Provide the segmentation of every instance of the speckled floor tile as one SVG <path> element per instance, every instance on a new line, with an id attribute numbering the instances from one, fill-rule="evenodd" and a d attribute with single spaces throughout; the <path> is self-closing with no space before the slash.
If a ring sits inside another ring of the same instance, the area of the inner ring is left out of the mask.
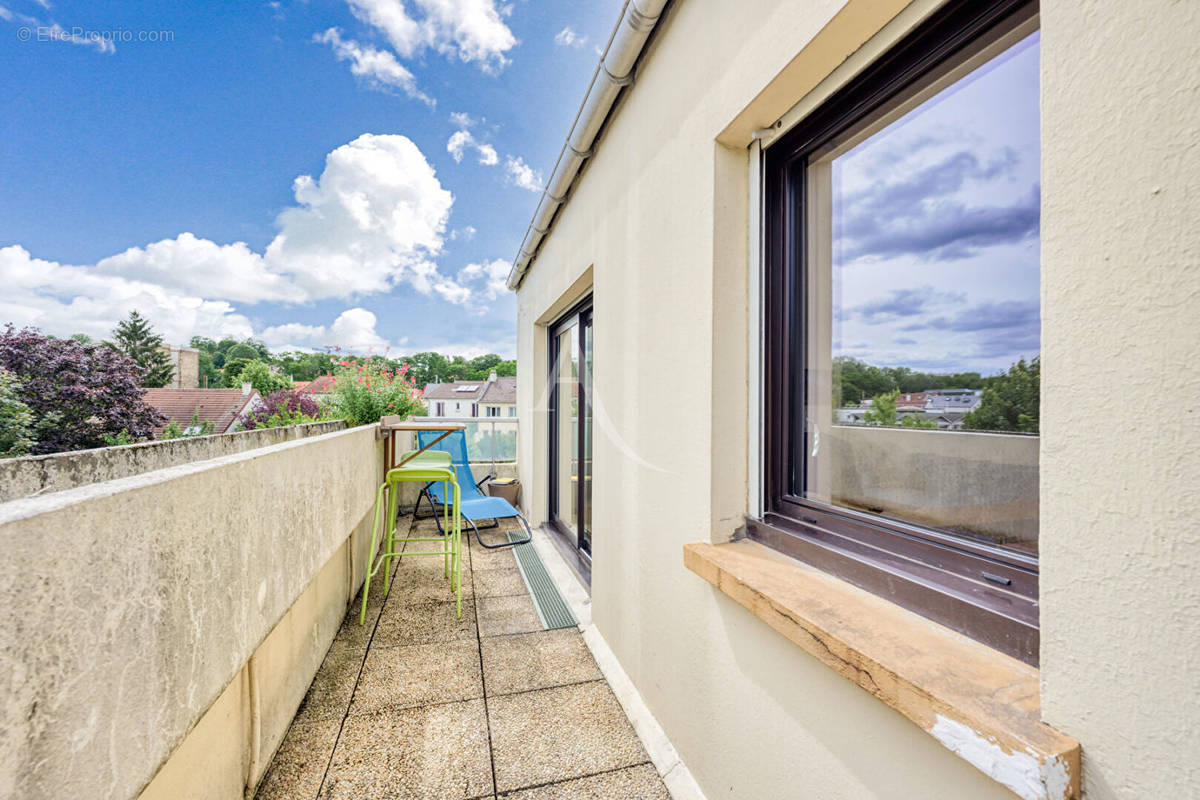
<path id="1" fill-rule="evenodd" d="M 669 792 L 651 763 L 639 766 L 519 791 L 501 794 L 499 800 L 615 800 L 671 800 Z"/>
<path id="2" fill-rule="evenodd" d="M 523 633 L 544 630 L 530 598 L 527 594 L 521 595 L 498 597 L 482 597 L 477 601 L 478 609 L 480 635 L 485 637 L 517 633 Z"/>
<path id="3" fill-rule="evenodd" d="M 364 653 L 358 646 L 335 641 L 328 652 L 297 712 L 296 721 L 306 723 L 344 716 L 348 708 L 363 663 Z"/>
<path id="4" fill-rule="evenodd" d="M 317 796 L 341 726 L 340 717 L 309 724 L 293 724 L 276 754 L 255 795 L 256 800 L 311 800 Z"/>
<path id="5" fill-rule="evenodd" d="M 636 765 L 648 761 L 648 756 L 613 693 L 603 681 L 489 698 L 488 702 L 497 789 L 502 792 Z"/>
<path id="6" fill-rule="evenodd" d="M 492 545 L 509 542 L 508 531 L 513 529 L 512 526 L 508 526 L 502 523 L 500 528 L 483 529 L 479 531 L 480 536 L 486 544 Z M 475 532 L 470 530 L 469 526 L 464 525 L 463 533 L 464 539 L 470 532 L 471 540 L 471 545 L 474 549 L 481 550 L 487 549 L 479 544 L 475 537 Z M 523 529 L 519 529 L 519 524 L 518 528 L 523 534 Z"/>
<path id="7" fill-rule="evenodd" d="M 475 641 L 464 640 L 402 647 L 373 647 L 369 653 L 350 708 L 350 714 L 372 713 L 387 708 L 399 708 L 479 698 L 483 696 L 478 647 Z"/>
<path id="8" fill-rule="evenodd" d="M 359 618 L 361 607 L 361 592 L 355 602 L 350 605 L 343 620 L 335 639 L 335 643 L 342 643 L 348 646 L 358 648 L 360 652 L 365 651 L 367 647 L 382 609 L 382 602 L 378 605 L 367 609 L 365 623 L 360 625 Z"/>
<path id="9" fill-rule="evenodd" d="M 517 565 L 511 548 L 489 549 L 481 547 L 473 541 L 470 549 L 473 568 L 477 570 L 494 569 L 515 569 Z"/>
<path id="10" fill-rule="evenodd" d="M 405 557 L 395 573 L 387 600 L 388 605 L 407 605 L 423 603 L 453 601 L 455 596 L 450 579 L 443 574 L 445 569 L 441 557 Z M 469 577 L 469 572 L 464 562 L 463 569 L 463 585 L 462 596 L 464 600 L 473 596 L 473 585 Z"/>
<path id="11" fill-rule="evenodd" d="M 321 795 L 322 800 L 448 800 L 490 795 L 493 787 L 489 758 L 488 736 L 483 700 L 462 702 L 347 717 Z"/>
<path id="12" fill-rule="evenodd" d="M 601 679 L 602 674 L 578 630 L 573 628 L 481 639 L 485 683 L 488 695 L 506 694 Z"/>
<path id="13" fill-rule="evenodd" d="M 382 614 L 375 632 L 372 647 L 388 647 L 468 639 L 472 641 L 476 640 L 476 618 L 473 601 L 464 599 L 462 605 L 462 619 L 456 618 L 455 602 L 432 603 L 411 605 L 389 605 Z"/>
<path id="14" fill-rule="evenodd" d="M 473 573 L 473 579 L 475 595 L 480 597 L 501 596 L 511 596 L 529 593 L 528 589 L 518 569 L 514 566 L 508 569 L 490 569 L 476 568 Z"/>

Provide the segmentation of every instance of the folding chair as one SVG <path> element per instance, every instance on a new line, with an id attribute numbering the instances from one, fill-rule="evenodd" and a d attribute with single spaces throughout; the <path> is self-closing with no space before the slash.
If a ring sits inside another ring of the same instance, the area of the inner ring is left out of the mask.
<path id="1" fill-rule="evenodd" d="M 523 515 L 504 498 L 486 496 L 480 490 L 480 486 L 494 476 L 490 475 L 476 483 L 470 470 L 465 432 L 460 430 L 452 433 L 425 452 L 441 451 L 449 454 L 460 492 L 460 514 L 471 526 L 480 545 L 486 548 L 494 549 L 528 543 L 532 540 L 532 532 Z M 516 541 L 487 544 L 480 538 L 479 528 L 497 527 L 500 519 L 517 518 L 526 530 L 526 537 Z M 423 499 L 428 501 L 440 531 L 442 523 L 439 517 L 438 509 L 445 506 L 444 484 L 432 480 L 423 488 L 414 511 L 415 516 L 419 510 Z M 438 431 L 419 431 L 418 436 L 419 445 L 423 446 L 440 435 Z M 480 526 L 476 522 L 491 519 L 492 524 Z"/>

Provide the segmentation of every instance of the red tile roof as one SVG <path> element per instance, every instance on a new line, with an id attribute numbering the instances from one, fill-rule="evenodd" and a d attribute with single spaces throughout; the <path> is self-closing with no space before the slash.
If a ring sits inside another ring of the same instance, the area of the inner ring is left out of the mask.
<path id="1" fill-rule="evenodd" d="M 322 375 L 311 381 L 301 381 L 295 382 L 294 387 L 296 391 L 303 391 L 313 394 L 328 394 L 334 391 L 336 384 L 336 378 L 331 375 Z"/>
<path id="2" fill-rule="evenodd" d="M 212 421 L 215 433 L 226 433 L 246 407 L 258 398 L 258 393 L 252 390 L 249 395 L 244 395 L 241 389 L 191 389 L 158 388 L 145 390 L 145 401 L 166 416 L 168 421 L 173 421 L 184 428 L 191 424 L 194 412 L 202 421 Z M 155 435 L 159 434 L 166 424 L 155 429 Z"/>

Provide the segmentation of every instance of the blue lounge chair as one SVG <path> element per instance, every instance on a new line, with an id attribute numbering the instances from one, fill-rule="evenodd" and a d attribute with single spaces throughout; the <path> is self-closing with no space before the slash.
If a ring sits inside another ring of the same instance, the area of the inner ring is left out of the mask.
<path id="1" fill-rule="evenodd" d="M 428 449 L 449 452 L 461 492 L 460 507 L 461 516 L 470 524 L 480 545 L 490 549 L 513 546 L 530 542 L 533 537 L 526 519 L 504 498 L 486 496 L 478 488 L 492 478 L 490 474 L 476 483 L 470 469 L 465 432 L 460 430 L 452 433 Z M 526 530 L 526 537 L 516 541 L 487 544 L 480 538 L 479 529 L 499 526 L 498 519 L 517 518 Z M 424 486 L 414 511 L 414 516 L 419 511 L 422 500 L 428 500 L 440 532 L 442 527 L 439 508 L 445 505 L 442 482 L 430 482 Z M 442 434 L 438 431 L 418 431 L 418 442 L 421 448 Z M 491 524 L 481 526 L 476 523 L 485 520 L 492 520 Z"/>

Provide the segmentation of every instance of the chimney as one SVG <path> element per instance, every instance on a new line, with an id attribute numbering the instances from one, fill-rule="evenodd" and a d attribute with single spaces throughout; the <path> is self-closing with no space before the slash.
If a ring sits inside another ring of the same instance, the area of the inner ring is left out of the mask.
<path id="1" fill-rule="evenodd" d="M 492 369 L 488 378 L 488 383 L 495 383 L 498 378 L 496 370 Z"/>
<path id="2" fill-rule="evenodd" d="M 249 396 L 251 392 L 252 388 L 252 384 L 249 382 L 241 382 L 242 394 L 244 396 Z"/>

